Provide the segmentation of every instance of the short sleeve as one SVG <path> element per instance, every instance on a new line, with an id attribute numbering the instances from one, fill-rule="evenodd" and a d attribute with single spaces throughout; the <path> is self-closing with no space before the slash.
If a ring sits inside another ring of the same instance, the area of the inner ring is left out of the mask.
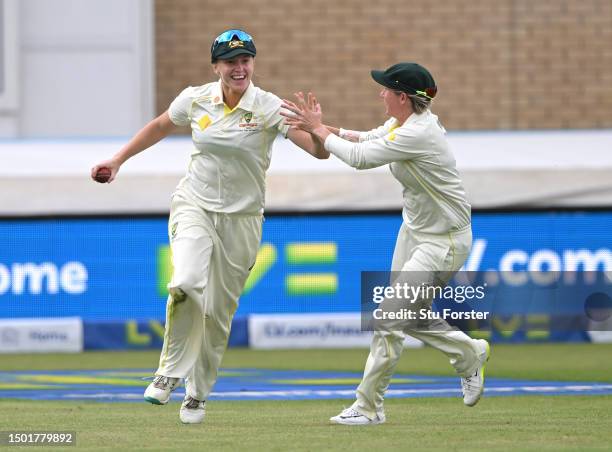
<path id="1" fill-rule="evenodd" d="M 274 129 L 284 137 L 286 138 L 290 128 L 290 126 L 285 123 L 285 118 L 280 113 L 282 109 L 281 106 L 282 102 L 280 98 L 270 93 L 266 93 L 266 101 L 265 103 L 267 108 L 265 108 L 266 113 L 266 128 L 270 129 Z"/>
<path id="2" fill-rule="evenodd" d="M 285 117 L 281 116 L 280 114 L 281 108 L 279 107 L 274 117 L 275 119 L 276 127 L 278 131 L 283 137 L 287 138 L 287 137 L 290 127 L 289 125 L 285 124 Z M 284 111 L 288 112 L 287 110 Z"/>
<path id="3" fill-rule="evenodd" d="M 191 111 L 193 99 L 193 94 L 194 90 L 193 87 L 188 87 L 181 92 L 173 101 L 170 105 L 168 109 L 170 119 L 176 126 L 188 126 L 191 122 Z"/>

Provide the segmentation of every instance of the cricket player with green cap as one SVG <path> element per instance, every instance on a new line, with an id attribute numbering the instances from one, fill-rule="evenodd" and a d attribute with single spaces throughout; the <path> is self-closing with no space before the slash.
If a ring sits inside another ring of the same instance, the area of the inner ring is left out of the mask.
<path id="1" fill-rule="evenodd" d="M 327 151 L 354 168 L 365 169 L 388 165 L 392 174 L 403 187 L 403 221 L 398 234 L 391 269 L 404 274 L 431 274 L 442 288 L 462 266 L 469 254 L 472 240 L 471 223 L 471 210 L 451 152 L 447 143 L 445 130 L 430 109 L 431 102 L 437 93 L 437 87 L 429 71 L 417 63 L 408 62 L 396 64 L 383 71 L 373 70 L 371 74 L 374 80 L 384 87 L 380 94 L 390 119 L 378 128 L 367 132 L 360 132 L 330 127 L 323 125 L 321 107 L 310 93 L 307 99 L 299 95 L 297 104 L 286 100 L 283 105 L 290 112 L 282 113 L 288 125 L 307 131 L 322 140 Z M 386 419 L 383 407 L 384 395 L 403 349 L 405 334 L 410 335 L 445 353 L 461 379 L 464 405 L 473 406 L 480 400 L 484 386 L 484 366 L 490 355 L 489 343 L 484 340 L 474 340 L 461 331 L 452 328 L 445 320 L 433 318 L 417 324 L 403 323 L 400 328 L 383 327 L 375 329 L 362 381 L 357 389 L 356 402 L 329 420 L 334 423 L 349 425 L 367 425 L 384 423 Z M 432 301 L 425 292 L 417 303 L 430 309 Z"/>
<path id="2" fill-rule="evenodd" d="M 172 197 L 168 231 L 172 255 L 173 273 L 168 289 L 164 343 L 155 377 L 144 393 L 144 399 L 152 404 L 164 405 L 169 402 L 172 391 L 185 379 L 185 396 L 179 412 L 180 421 L 191 424 L 204 422 L 205 402 L 217 378 L 219 366 L 227 345 L 232 319 L 245 283 L 255 262 L 261 239 L 265 189 L 265 175 L 270 163 L 273 142 L 280 133 L 315 157 L 323 159 L 330 155 L 308 132 L 290 128 L 282 122 L 280 98 L 255 86 L 251 81 L 254 72 L 256 49 L 252 37 L 243 30 L 231 29 L 223 32 L 213 42 L 211 48 L 212 68 L 219 80 L 183 90 L 165 112 L 145 126 L 112 158 L 93 167 L 90 173 L 94 179 L 100 167 L 111 169 L 110 183 L 127 159 L 148 148 L 182 126 L 190 126 L 193 145 L 190 164 L 186 175 L 179 183 Z"/>

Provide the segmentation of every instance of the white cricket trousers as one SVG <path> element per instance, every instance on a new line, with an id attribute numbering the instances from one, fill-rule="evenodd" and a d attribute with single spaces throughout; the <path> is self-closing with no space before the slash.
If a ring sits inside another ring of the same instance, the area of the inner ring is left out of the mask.
<path id="1" fill-rule="evenodd" d="M 475 372 L 479 364 L 476 342 L 464 333 L 451 327 L 445 320 L 431 320 L 425 327 L 421 324 L 418 329 L 406 329 L 402 331 L 375 330 L 362 380 L 357 390 L 357 399 L 352 407 L 371 418 L 382 410 L 384 396 L 402 352 L 405 333 L 445 353 L 459 375 L 468 376 Z M 472 236 L 470 225 L 458 232 L 443 234 L 429 234 L 410 231 L 403 222 L 397 238 L 392 264 L 392 271 L 413 272 L 434 272 L 445 285 L 461 267 L 467 258 L 471 248 Z M 431 300 L 420 300 L 423 304 L 431 306 Z"/>
<path id="2" fill-rule="evenodd" d="M 232 319 L 249 273 L 255 262 L 261 238 L 263 215 L 224 214 L 207 211 L 175 194 L 172 201 L 169 223 L 169 235 L 172 254 L 173 276 L 168 286 L 169 294 L 166 310 L 166 324 L 164 340 L 157 375 L 179 378 L 185 378 L 186 394 L 198 400 L 206 400 L 217 378 L 218 369 L 227 346 Z"/>

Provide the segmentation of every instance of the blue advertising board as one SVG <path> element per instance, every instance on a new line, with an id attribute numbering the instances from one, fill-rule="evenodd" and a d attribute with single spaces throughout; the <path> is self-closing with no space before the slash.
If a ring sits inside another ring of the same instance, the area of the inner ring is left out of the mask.
<path id="1" fill-rule="evenodd" d="M 136 321 L 163 320 L 165 315 L 165 285 L 170 271 L 166 219 L 161 217 L 111 218 L 0 220 L 0 318 L 79 316 L 86 321 L 105 321 L 128 320 Z M 255 313 L 354 312 L 360 311 L 360 272 L 365 271 L 384 271 L 389 269 L 397 232 L 402 220 L 398 214 L 296 215 L 266 217 L 261 250 L 238 311 L 239 316 Z M 605 270 L 612 271 L 612 212 L 542 212 L 538 213 L 478 213 L 473 216 L 474 243 L 472 253 L 465 266 L 467 270 Z"/>

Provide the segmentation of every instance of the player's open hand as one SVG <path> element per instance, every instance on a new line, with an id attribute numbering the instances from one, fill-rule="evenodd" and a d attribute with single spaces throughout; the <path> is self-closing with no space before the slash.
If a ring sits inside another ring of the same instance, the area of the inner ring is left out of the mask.
<path id="1" fill-rule="evenodd" d="M 313 93 L 309 93 L 306 99 L 302 92 L 295 93 L 296 103 L 287 100 L 283 100 L 282 108 L 289 112 L 281 110 L 280 114 L 286 118 L 285 123 L 289 125 L 311 133 L 318 127 L 322 127 L 322 112 L 321 107 Z"/>

